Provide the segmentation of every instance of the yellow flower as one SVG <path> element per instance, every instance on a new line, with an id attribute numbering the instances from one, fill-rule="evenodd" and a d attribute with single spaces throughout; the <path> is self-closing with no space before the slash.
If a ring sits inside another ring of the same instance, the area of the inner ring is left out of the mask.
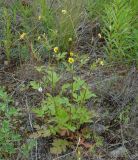
<path id="1" fill-rule="evenodd" d="M 74 54 L 73 52 L 72 52 L 69 53 L 72 58 Z"/>
<path id="2" fill-rule="evenodd" d="M 39 41 L 41 38 L 41 36 L 38 36 L 37 40 Z"/>
<path id="3" fill-rule="evenodd" d="M 62 14 L 65 14 L 63 15 L 67 14 L 67 10 L 62 10 Z"/>
<path id="4" fill-rule="evenodd" d="M 58 53 L 59 49 L 58 47 L 54 47 L 54 52 L 57 53 Z"/>
<path id="5" fill-rule="evenodd" d="M 74 64 L 74 59 L 70 57 L 69 59 L 68 57 L 68 62 L 72 64 L 73 62 Z"/>
<path id="6" fill-rule="evenodd" d="M 101 67 L 102 66 L 104 65 L 104 61 L 101 60 L 100 63 Z"/>
<path id="7" fill-rule="evenodd" d="M 41 20 L 42 17 L 40 16 L 38 16 L 38 20 Z"/>
<path id="8" fill-rule="evenodd" d="M 72 38 L 68 38 L 70 39 L 67 41 L 71 42 L 72 40 Z"/>
<path id="9" fill-rule="evenodd" d="M 101 40 L 102 37 L 101 34 L 99 32 L 98 36 Z"/>
<path id="10" fill-rule="evenodd" d="M 21 41 L 22 40 L 22 38 L 23 40 L 26 35 L 26 33 L 22 33 L 20 36 Z"/>

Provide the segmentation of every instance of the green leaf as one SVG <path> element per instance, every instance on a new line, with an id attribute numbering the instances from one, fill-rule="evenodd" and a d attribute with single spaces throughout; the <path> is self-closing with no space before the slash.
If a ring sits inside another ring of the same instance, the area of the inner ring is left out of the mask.
<path id="1" fill-rule="evenodd" d="M 39 66 L 35 67 L 36 70 L 41 73 L 45 71 L 46 69 L 46 67 L 44 66 Z"/>
<path id="2" fill-rule="evenodd" d="M 76 77 L 78 78 L 74 78 L 75 81 L 73 83 L 73 92 L 74 92 L 81 89 L 82 87 L 85 83 L 85 81 L 80 79 L 81 78 Z"/>
<path id="3" fill-rule="evenodd" d="M 10 131 L 10 127 L 9 122 L 8 120 L 4 120 L 2 123 L 2 127 L 1 130 L 5 133 Z"/>
<path id="4" fill-rule="evenodd" d="M 0 87 L 0 99 L 4 100 L 2 101 L 7 101 L 9 99 L 8 95 L 5 91 L 4 88 Z"/>
<path id="5" fill-rule="evenodd" d="M 67 83 L 63 85 L 62 88 L 62 92 L 65 92 L 71 85 L 68 83 Z"/>
<path id="6" fill-rule="evenodd" d="M 52 144 L 52 148 L 51 146 L 50 151 L 52 154 L 61 154 L 61 153 L 66 151 L 67 147 L 68 145 L 69 147 L 69 142 L 66 140 L 59 139 L 55 139 Z"/>
<path id="7" fill-rule="evenodd" d="M 12 137 L 12 141 L 15 142 L 20 141 L 21 140 L 21 136 L 18 134 L 13 134 Z"/>
<path id="8" fill-rule="evenodd" d="M 64 53 L 60 53 L 56 55 L 58 61 L 64 59 L 67 54 L 67 52 L 62 52 Z"/>
<path id="9" fill-rule="evenodd" d="M 7 108 L 7 104 L 5 103 L 0 103 L 0 111 L 4 111 L 3 112 L 5 111 L 6 113 Z"/>
<path id="10" fill-rule="evenodd" d="M 16 108 L 12 107 L 11 107 L 7 113 L 9 116 L 14 116 L 18 115 L 18 110 Z"/>
<path id="11" fill-rule="evenodd" d="M 41 86 L 41 84 L 40 83 L 35 81 L 31 81 L 30 84 L 33 89 L 38 90 Z"/>
<path id="12" fill-rule="evenodd" d="M 77 129 L 76 127 L 71 125 L 72 124 L 66 124 L 63 126 L 67 127 L 65 128 L 73 132 Z"/>
<path id="13" fill-rule="evenodd" d="M 21 146 L 21 151 L 24 157 L 28 158 L 30 152 L 36 144 L 36 140 L 31 139 L 29 140 Z"/>
<path id="14" fill-rule="evenodd" d="M 55 119 L 58 124 L 63 125 L 69 120 L 69 116 L 67 112 L 67 110 L 66 112 L 63 108 L 59 108 L 56 113 L 56 115 Z"/>
<path id="15" fill-rule="evenodd" d="M 47 71 L 48 77 L 47 77 L 50 82 L 51 82 L 54 87 L 59 80 L 60 80 L 60 77 L 56 72 L 52 71 Z"/>
<path id="16" fill-rule="evenodd" d="M 82 100 L 87 100 L 91 98 L 91 97 L 95 97 L 97 96 L 93 93 L 91 93 L 91 91 L 87 88 L 85 89 L 84 89 L 80 91 L 80 95 Z"/>
<path id="17" fill-rule="evenodd" d="M 43 117 L 45 114 L 45 110 L 44 110 L 40 108 L 36 108 L 32 110 L 35 114 L 36 112 L 36 115 L 39 117 Z"/>

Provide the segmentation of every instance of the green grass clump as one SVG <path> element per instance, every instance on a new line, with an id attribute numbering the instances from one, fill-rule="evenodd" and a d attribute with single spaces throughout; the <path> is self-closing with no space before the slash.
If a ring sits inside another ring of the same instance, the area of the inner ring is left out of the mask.
<path id="1" fill-rule="evenodd" d="M 38 0 L 33 1 L 33 3 L 28 3 L 28 5 L 25 5 L 20 1 L 15 0 L 14 3 L 11 3 L 10 7 L 1 7 L 3 14 L 2 23 L 5 23 L 2 27 L 3 32 L 2 33 L 3 38 L 1 42 L 1 46 L 3 45 L 6 56 L 8 61 L 14 57 L 18 57 L 22 60 L 27 60 L 37 56 L 47 54 L 53 48 L 57 46 L 59 47 L 61 51 L 66 51 L 70 49 L 73 41 L 77 39 L 76 29 L 81 19 L 81 15 L 84 2 L 81 0 L 74 1 L 74 0 L 69 1 L 65 0 L 52 3 L 52 1 Z M 20 37 L 23 33 L 27 34 L 21 39 Z M 40 36 L 39 41 L 37 40 Z"/>
<path id="2" fill-rule="evenodd" d="M 42 23 L 44 26 L 46 30 L 45 31 L 48 35 L 50 41 L 53 46 L 58 46 L 63 52 L 63 50 L 67 50 L 70 46 L 69 39 L 77 39 L 76 28 L 80 21 L 83 4 L 83 1 L 81 0 L 74 1 L 74 0 L 69 1 L 65 0 L 61 1 L 63 2 L 57 1 L 56 5 L 54 5 L 51 1 L 50 5 L 47 1 L 43 0 L 38 1 L 40 2 L 37 1 L 37 5 L 35 6 L 40 6 L 40 13 L 39 13 L 42 17 Z"/>
<path id="3" fill-rule="evenodd" d="M 4 28 L 3 33 L 4 38 L 2 42 L 4 44 L 5 52 L 6 56 L 8 61 L 10 61 L 11 54 L 12 40 L 12 36 L 13 38 L 12 33 L 11 20 L 11 16 L 8 9 L 4 8 L 3 11 L 3 17 L 2 17 L 4 21 L 3 30 Z"/>
<path id="4" fill-rule="evenodd" d="M 102 3 L 101 0 L 87 0 L 86 4 L 86 8 L 88 13 L 88 17 L 93 20 L 94 19 L 98 18 L 99 20 L 101 18 L 103 13 L 104 7 L 104 5 L 111 2 L 111 0 L 102 0 Z"/>
<path id="5" fill-rule="evenodd" d="M 105 52 L 106 56 L 109 61 L 127 61 L 130 63 L 137 59 L 138 55 L 138 28 L 137 17 L 138 13 L 137 9 L 138 5 L 138 2 L 134 0 L 129 1 L 123 0 L 109 0 L 111 1 L 103 0 L 101 4 L 101 0 L 88 0 L 84 2 L 83 0 L 62 0 L 54 1 L 36 0 L 32 3 L 28 3 L 28 5 L 24 5 L 21 1 L 14 0 L 16 1 L 6 8 L 2 2 L 1 11 L 2 15 L 0 19 L 2 24 L 1 27 L 2 38 L 1 39 L 1 45 L 6 55 L 8 61 L 10 61 L 11 57 L 18 57 L 22 60 L 26 60 L 34 58 L 38 60 L 42 55 L 49 54 L 54 47 L 59 47 L 60 51 L 70 51 L 73 45 L 73 42 L 78 39 L 77 34 L 77 27 L 80 23 L 82 19 L 85 15 L 83 11 L 84 11 L 85 5 L 88 12 L 89 19 L 93 20 L 97 19 L 101 25 L 102 35 L 106 43 L 105 47 Z M 19 37 L 24 33 L 27 35 L 22 39 Z"/>
<path id="6" fill-rule="evenodd" d="M 135 10 L 136 9 L 132 7 L 128 1 L 122 0 L 116 0 L 109 4 L 106 4 L 104 8 L 104 13 L 102 17 L 103 22 L 103 26 L 102 31 L 105 38 L 106 43 L 105 50 L 107 58 L 108 59 L 111 61 L 122 61 L 120 62 L 126 61 L 131 62 L 135 59 L 136 59 L 138 55 L 137 54 L 138 45 L 136 35 L 137 37 L 136 31 L 137 33 L 137 28 L 135 28 L 135 24 L 137 23 L 135 18 L 134 18 L 136 13 Z"/>
<path id="7" fill-rule="evenodd" d="M 57 34 L 58 36 L 56 40 L 57 40 L 57 45 L 60 46 L 64 50 L 70 47 L 69 38 L 72 38 L 73 40 L 77 39 L 77 36 L 76 29 L 79 24 L 81 20 L 81 13 L 83 12 L 83 8 L 84 2 L 82 0 L 78 0 L 74 1 L 75 0 L 67 1 L 69 0 L 64 0 L 57 10 L 56 16 L 57 28 Z M 63 12 L 65 9 L 66 13 L 64 14 Z"/>

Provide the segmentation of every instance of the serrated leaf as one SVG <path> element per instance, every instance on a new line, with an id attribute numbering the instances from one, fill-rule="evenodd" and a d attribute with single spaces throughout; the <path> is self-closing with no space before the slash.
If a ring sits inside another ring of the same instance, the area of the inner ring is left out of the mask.
<path id="1" fill-rule="evenodd" d="M 80 79 L 81 78 L 74 78 L 75 81 L 73 83 L 73 92 L 74 92 L 81 89 L 82 87 L 85 83 L 85 81 Z"/>
<path id="2" fill-rule="evenodd" d="M 46 67 L 44 66 L 38 66 L 34 68 L 39 72 L 41 72 L 45 71 Z"/>
<path id="3" fill-rule="evenodd" d="M 76 127 L 70 124 L 65 124 L 65 127 L 69 130 L 73 132 L 76 130 Z"/>
<path id="4" fill-rule="evenodd" d="M 41 86 L 41 84 L 40 83 L 35 81 L 31 81 L 30 84 L 33 89 L 38 90 Z"/>
<path id="5" fill-rule="evenodd" d="M 43 109 L 39 108 L 36 108 L 32 110 L 38 117 L 43 117 L 45 115 L 45 111 Z"/>
<path id="6" fill-rule="evenodd" d="M 56 83 L 60 80 L 60 77 L 56 72 L 52 71 L 47 71 L 48 75 L 48 77 L 46 78 L 48 78 L 51 83 L 52 81 L 52 85 L 54 85 L 55 87 Z"/>
<path id="7" fill-rule="evenodd" d="M 66 151 L 67 147 L 68 145 L 69 147 L 69 142 L 66 140 L 59 139 L 55 139 L 52 144 L 52 148 L 51 146 L 50 151 L 52 154 L 61 154 L 61 153 Z"/>

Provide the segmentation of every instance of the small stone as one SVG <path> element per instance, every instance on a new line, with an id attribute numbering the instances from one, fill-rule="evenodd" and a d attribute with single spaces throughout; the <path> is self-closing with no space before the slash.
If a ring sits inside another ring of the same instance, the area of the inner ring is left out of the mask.
<path id="1" fill-rule="evenodd" d="M 8 61 L 4 61 L 4 65 L 8 66 L 7 65 L 10 63 Z"/>
<path id="2" fill-rule="evenodd" d="M 15 103 L 16 108 L 19 104 L 19 102 L 17 100 Z"/>
<path id="3" fill-rule="evenodd" d="M 138 153 L 135 154 L 131 156 L 131 160 L 135 160 L 138 159 Z"/>
<path id="4" fill-rule="evenodd" d="M 109 155 L 111 157 L 117 158 L 120 157 L 124 157 L 126 155 L 127 149 L 124 147 L 122 146 L 110 152 Z"/>
<path id="5" fill-rule="evenodd" d="M 42 93 L 43 91 L 42 87 L 38 88 L 38 91 Z"/>
<path id="6" fill-rule="evenodd" d="M 100 124 L 95 124 L 93 128 L 95 132 L 99 133 L 97 134 L 101 134 L 105 133 L 106 129 L 106 127 L 104 125 Z"/>

